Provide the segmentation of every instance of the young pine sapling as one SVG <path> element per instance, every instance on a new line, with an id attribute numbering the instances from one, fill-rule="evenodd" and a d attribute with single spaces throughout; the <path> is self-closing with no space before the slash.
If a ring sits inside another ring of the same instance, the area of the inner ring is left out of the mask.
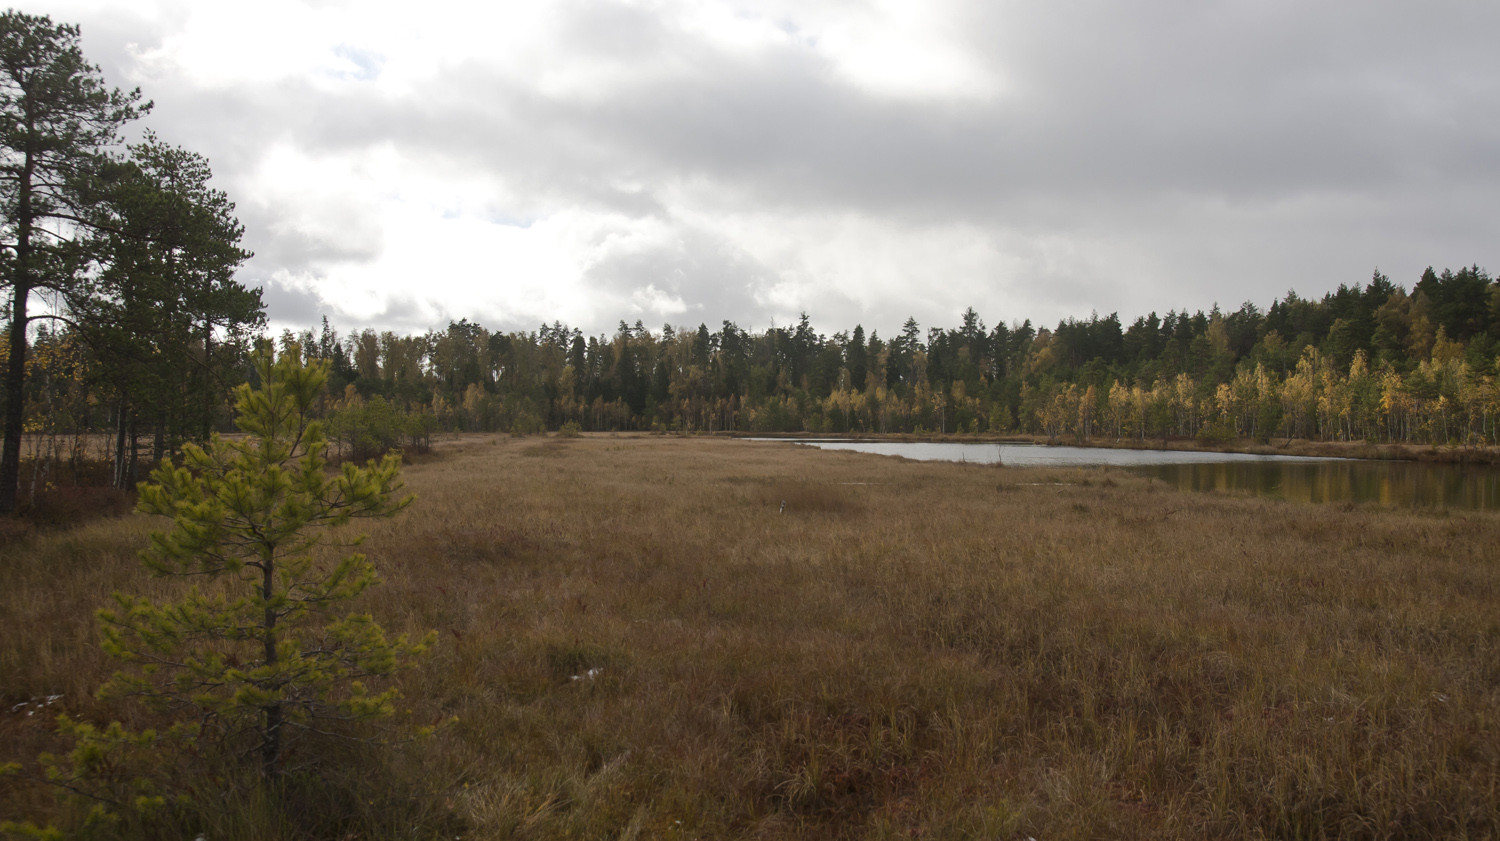
<path id="1" fill-rule="evenodd" d="M 214 436 L 207 447 L 185 446 L 182 465 L 166 461 L 141 488 L 139 511 L 173 518 L 170 530 L 154 533 L 142 561 L 157 576 L 196 576 L 205 580 L 179 601 L 161 604 L 117 593 L 117 609 L 100 611 L 106 651 L 136 666 L 115 675 L 105 693 L 136 696 L 157 707 L 191 712 L 206 728 L 257 755 L 261 779 L 273 781 L 281 775 L 287 741 L 301 731 L 392 714 L 397 690 L 367 691 L 362 679 L 388 675 L 432 644 L 435 633 L 417 641 L 389 637 L 368 613 L 339 613 L 339 608 L 379 581 L 371 561 L 351 548 L 363 540 L 340 529 L 355 518 L 394 517 L 415 498 L 401 493 L 398 455 L 362 467 L 347 463 L 337 472 L 327 470 L 328 441 L 312 413 L 327 377 L 327 364 L 302 365 L 294 351 L 273 362 L 268 350 L 254 358 L 260 388 L 241 386 L 237 393 L 238 423 L 243 439 Z"/>

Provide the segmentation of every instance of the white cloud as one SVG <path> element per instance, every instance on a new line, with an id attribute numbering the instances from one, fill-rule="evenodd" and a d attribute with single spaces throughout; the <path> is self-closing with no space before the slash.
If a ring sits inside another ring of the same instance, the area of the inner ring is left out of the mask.
<path id="1" fill-rule="evenodd" d="M 669 319 L 686 313 L 688 309 L 687 305 L 681 297 L 669 294 L 656 288 L 655 284 L 650 284 L 634 291 L 631 296 L 634 313 L 648 314 Z"/>
<path id="2" fill-rule="evenodd" d="M 164 138 L 206 154 L 239 209 L 256 256 L 243 276 L 297 293 L 297 320 L 316 299 L 343 325 L 439 326 L 448 316 L 513 328 L 559 319 L 596 333 L 626 316 L 762 326 L 808 311 L 818 326 L 894 329 L 910 314 L 926 324 L 951 324 L 968 304 L 990 320 L 1204 306 L 1362 282 L 1375 264 L 1408 284 L 1423 266 L 1495 262 L 1500 223 L 1484 209 L 1500 183 L 1493 101 L 1500 75 L 1484 58 L 1500 9 L 1454 1 L 1423 7 L 1316 8 L 1287 2 L 1184 7 L 1162 0 L 1134 4 L 883 0 L 437 0 L 414 8 L 382 0 L 270 0 L 260 3 L 59 1 L 48 13 L 84 25 L 85 50 L 115 84 L 138 85 L 159 104 L 148 122 Z"/>
<path id="3" fill-rule="evenodd" d="M 981 56 L 975 55 L 958 30 L 961 25 L 961 4 L 931 0 L 917 4 L 900 0 L 879 0 L 863 6 L 810 7 L 809 35 L 819 52 L 831 57 L 839 75 L 860 89 L 880 95 L 918 99 L 984 99 L 999 93 L 1000 81 Z"/>
<path id="4" fill-rule="evenodd" d="M 677 4 L 672 13 L 682 27 L 717 49 L 748 54 L 790 49 L 803 50 L 827 64 L 835 76 L 862 92 L 899 98 L 984 98 L 994 95 L 1001 86 L 992 69 L 973 49 L 962 32 L 962 4 L 947 0 L 843 2 L 764 2 L 740 5 L 715 2 L 686 2 Z"/>

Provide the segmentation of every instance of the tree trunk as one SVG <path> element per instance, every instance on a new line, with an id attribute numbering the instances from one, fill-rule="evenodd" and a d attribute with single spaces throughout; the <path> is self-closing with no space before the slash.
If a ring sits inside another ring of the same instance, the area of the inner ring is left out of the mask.
<path id="1" fill-rule="evenodd" d="M 110 486 L 117 490 L 125 490 L 125 401 L 121 399 L 119 407 L 115 411 L 115 444 L 114 448 L 115 464 L 114 476 L 110 481 Z"/>
<path id="2" fill-rule="evenodd" d="M 261 775 L 264 780 L 272 781 L 280 777 L 279 761 L 282 720 L 283 716 L 281 703 L 264 706 L 264 727 L 262 735 L 261 756 Z"/>
<path id="3" fill-rule="evenodd" d="M 126 465 L 126 471 L 127 483 L 123 490 L 130 490 L 134 489 L 138 481 L 139 441 L 139 432 L 137 422 L 137 416 L 135 412 L 131 412 L 130 416 L 128 436 L 128 459 Z"/>
<path id="4" fill-rule="evenodd" d="M 207 442 L 212 435 L 214 419 L 213 388 L 209 372 L 213 366 L 212 348 L 213 325 L 211 321 L 205 323 L 204 334 L 204 369 L 198 373 L 203 384 L 202 395 L 202 409 L 203 413 L 201 435 L 201 440 Z"/>
<path id="5" fill-rule="evenodd" d="M 35 163 L 32 153 L 28 149 L 16 187 L 16 212 L 17 236 L 12 281 L 12 310 L 10 323 L 8 368 L 5 378 L 5 408 L 3 445 L 0 445 L 0 515 L 15 513 L 19 486 L 19 467 L 21 440 L 24 429 L 26 338 L 28 301 L 33 282 L 30 266 L 32 248 L 30 240 L 34 222 L 32 184 Z"/>
<path id="6" fill-rule="evenodd" d="M 25 368 L 27 348 L 26 337 L 26 312 L 29 289 L 18 280 L 14 288 L 9 337 L 9 357 L 4 383 L 5 406 L 3 448 L 0 452 L 0 515 L 15 513 L 19 480 L 19 466 L 22 434 L 24 429 Z"/>
<path id="7" fill-rule="evenodd" d="M 281 773 L 279 764 L 283 713 L 281 702 L 274 702 L 263 707 L 264 721 L 261 748 L 261 773 L 263 779 L 269 781 L 277 779 Z M 270 667 L 278 662 L 277 641 L 275 631 L 277 615 L 269 603 L 274 592 L 275 580 L 274 559 L 268 558 L 264 561 L 263 574 L 262 597 L 267 603 L 263 617 L 263 641 L 265 664 Z"/>

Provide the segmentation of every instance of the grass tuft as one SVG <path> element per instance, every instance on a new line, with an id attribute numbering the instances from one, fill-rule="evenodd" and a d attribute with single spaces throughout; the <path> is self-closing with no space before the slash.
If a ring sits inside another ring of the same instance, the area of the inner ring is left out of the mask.
<path id="1" fill-rule="evenodd" d="M 1005 468 L 922 463 L 725 439 L 587 434 L 566 439 L 448 438 L 404 474 L 418 501 L 403 522 L 375 524 L 366 545 L 387 583 L 366 593 L 361 606 L 394 633 L 439 628 L 442 638 L 428 664 L 399 678 L 413 721 L 459 720 L 430 740 L 344 757 L 300 791 L 303 819 L 279 820 L 263 803 L 205 802 L 193 829 L 214 838 L 707 838 L 1494 837 L 1500 828 L 1500 632 L 1500 514 L 1308 505 L 1221 494 L 1185 494 L 1119 472 Z M 0 763 L 59 749 L 48 721 L 8 709 L 61 694 L 48 709 L 96 722 L 121 714 L 91 697 L 113 666 L 98 653 L 92 613 L 115 590 L 144 594 L 170 585 L 147 578 L 134 558 L 153 522 L 128 515 L 0 543 L 0 695 Z M 0 780 L 0 814 L 59 818 L 43 790 Z"/>

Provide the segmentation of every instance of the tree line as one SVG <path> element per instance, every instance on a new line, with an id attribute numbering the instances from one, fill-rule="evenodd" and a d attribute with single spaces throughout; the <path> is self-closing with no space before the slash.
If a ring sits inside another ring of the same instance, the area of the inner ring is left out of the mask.
<path id="1" fill-rule="evenodd" d="M 207 185 L 212 174 L 205 158 L 144 132 L 137 143 L 123 143 L 122 129 L 151 111 L 138 89 L 126 92 L 108 87 L 80 50 L 78 27 L 11 10 L 0 14 L 0 289 L 8 298 L 8 317 L 0 350 L 0 413 L 4 423 L 0 450 L 0 514 L 16 511 L 24 441 L 48 450 L 30 453 L 32 492 L 59 458 L 57 430 L 73 431 L 71 464 L 78 465 L 81 431 L 113 432 L 111 485 L 134 487 L 143 434 L 157 459 L 187 440 L 203 439 L 225 416 L 230 386 L 243 377 L 248 341 L 265 323 L 260 293 L 234 280 L 235 270 L 252 255 L 239 247 L 243 231 L 225 194 Z"/>
<path id="2" fill-rule="evenodd" d="M 1500 395 L 1495 382 L 1500 332 L 1500 285 L 1478 266 L 1424 273 L 1409 291 L 1377 271 L 1366 286 L 1344 285 L 1317 301 L 1289 293 L 1264 310 L 1249 302 L 1232 311 L 1150 313 L 1125 326 L 1117 315 L 1064 320 L 1053 328 L 1034 328 L 1030 320 L 988 326 L 972 308 L 962 314 L 957 327 L 923 329 L 911 318 L 889 339 L 859 327 L 825 336 L 803 315 L 796 325 L 751 332 L 725 321 L 717 330 L 621 323 L 612 335 L 588 336 L 559 322 L 526 332 L 493 332 L 464 319 L 418 336 L 364 329 L 343 337 L 329 325 L 280 336 L 281 346 L 331 364 L 329 415 L 354 424 L 373 411 L 419 436 L 435 430 L 536 432 L 571 424 L 582 430 L 1044 434 L 1048 436 L 1223 439 L 1272 437 L 1469 444 L 1500 444 Z"/>
<path id="3" fill-rule="evenodd" d="M 1116 314 L 1064 320 L 1052 328 L 1034 328 L 1029 320 L 990 327 L 970 308 L 953 328 L 923 328 L 912 318 L 889 340 L 860 326 L 826 336 L 804 314 L 796 325 L 751 332 L 725 321 L 718 330 L 620 323 L 612 335 L 589 336 L 558 322 L 530 331 L 492 331 L 465 319 L 419 335 L 362 329 L 342 336 L 325 318 L 319 328 L 219 342 L 225 382 L 254 381 L 244 355 L 257 341 L 329 366 L 330 377 L 318 409 L 341 456 L 362 460 L 398 447 L 422 449 L 437 431 L 536 433 L 549 430 L 622 431 L 997 434 L 1039 434 L 1053 438 L 1197 439 L 1206 443 L 1281 438 L 1473 445 L 1500 445 L 1500 283 L 1479 267 L 1424 272 L 1410 291 L 1377 272 L 1365 286 L 1342 286 L 1317 301 L 1290 293 L 1263 309 L 1249 302 L 1232 311 L 1150 313 L 1125 325 Z M 70 459 L 92 433 L 121 429 L 107 364 L 69 324 L 37 333 L 30 364 L 28 429 L 39 458 Z M 199 434 L 232 428 L 222 390 L 203 403 L 191 380 L 183 380 L 159 410 L 149 447 L 153 460 Z M 134 459 L 134 433 L 115 452 L 115 462 Z"/>
<path id="4" fill-rule="evenodd" d="M 329 324 L 269 337 L 260 292 L 234 280 L 248 254 L 228 196 L 211 187 L 208 161 L 145 132 L 139 143 L 122 143 L 121 129 L 150 112 L 139 91 L 109 89 L 78 48 L 78 28 L 10 10 L 0 15 L 0 286 L 10 303 L 0 348 L 0 514 L 62 474 L 106 470 L 105 484 L 134 488 L 142 467 L 232 425 L 232 389 L 255 378 L 250 352 L 261 342 L 328 365 L 331 377 L 318 407 L 342 456 L 363 459 L 398 446 L 421 448 L 435 431 L 645 430 L 723 432 L 1043 434 L 1053 438 L 1304 438 L 1476 445 L 1500 443 L 1500 284 L 1479 266 L 1424 272 L 1409 289 L 1380 274 L 1312 300 L 1290 292 L 1263 309 L 1249 302 L 1234 310 L 1152 312 L 1125 325 L 1117 313 L 1037 327 L 1029 320 L 987 323 L 971 307 L 952 328 L 923 327 L 912 318 L 888 338 L 857 325 L 828 335 L 817 331 L 804 313 L 795 325 L 752 331 L 725 320 L 717 328 L 619 323 L 612 334 L 590 335 L 557 321 L 533 331 L 493 331 L 465 319 L 419 335 L 360 329 L 343 336 Z"/>

